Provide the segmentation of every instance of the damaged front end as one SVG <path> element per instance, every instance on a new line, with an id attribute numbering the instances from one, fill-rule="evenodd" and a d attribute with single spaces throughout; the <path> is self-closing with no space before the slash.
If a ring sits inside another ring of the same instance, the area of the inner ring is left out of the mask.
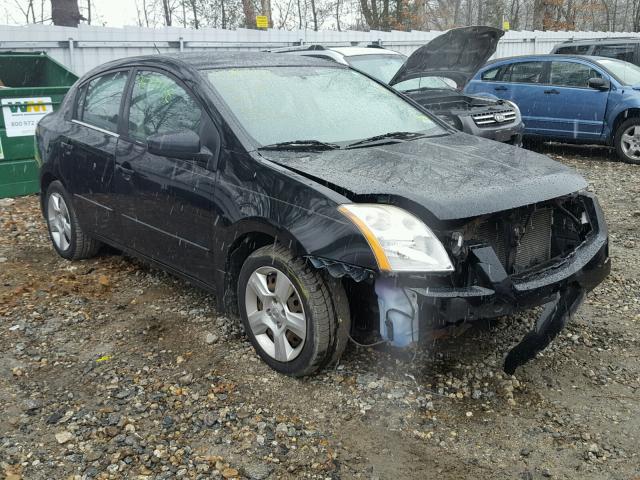
<path id="1" fill-rule="evenodd" d="M 510 374 L 545 348 L 565 325 L 584 299 L 585 294 L 599 284 L 610 272 L 607 227 L 595 196 L 582 192 L 537 204 L 444 225 L 437 233 L 452 261 L 455 270 L 451 273 L 378 275 L 374 286 L 379 324 L 360 327 L 376 328 L 382 338 L 399 347 L 404 347 L 416 341 L 436 338 L 439 332 L 477 320 L 494 318 L 537 306 L 545 306 L 534 328 L 506 356 L 504 370 Z"/>

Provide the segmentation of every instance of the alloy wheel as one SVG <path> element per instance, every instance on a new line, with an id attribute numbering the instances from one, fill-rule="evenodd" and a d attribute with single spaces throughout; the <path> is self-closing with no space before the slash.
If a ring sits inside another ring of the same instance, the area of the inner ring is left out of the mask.
<path id="1" fill-rule="evenodd" d="M 300 295 L 291 281 L 283 272 L 272 267 L 263 266 L 255 270 L 249 278 L 245 296 L 245 303 L 248 323 L 254 337 L 264 352 L 278 362 L 288 362 L 294 360 L 302 351 L 307 334 L 306 316 Z"/>
<path id="2" fill-rule="evenodd" d="M 632 125 L 624 131 L 621 137 L 621 148 L 625 155 L 634 160 L 640 161 L 640 126 Z"/>
<path id="3" fill-rule="evenodd" d="M 71 240 L 71 223 L 69 211 L 63 197 L 59 193 L 55 192 L 49 196 L 47 204 L 47 220 L 52 239 L 58 249 L 65 252 L 69 248 Z"/>

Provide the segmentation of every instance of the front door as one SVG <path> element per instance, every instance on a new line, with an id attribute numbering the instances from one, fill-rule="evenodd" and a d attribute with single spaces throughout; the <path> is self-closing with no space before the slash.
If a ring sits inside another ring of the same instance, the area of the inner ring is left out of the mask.
<path id="1" fill-rule="evenodd" d="M 588 64 L 570 60 L 551 61 L 547 88 L 545 90 L 548 97 L 547 104 L 548 122 L 556 137 L 586 140 L 598 140 L 602 134 L 609 93 L 609 90 L 599 90 L 588 87 L 588 79 L 593 78 L 601 78 L 605 75 Z"/>
<path id="2" fill-rule="evenodd" d="M 114 186 L 119 198 L 119 209 L 124 229 L 132 234 L 127 244 L 144 255 L 206 282 L 212 281 L 214 271 L 212 247 L 214 222 L 212 205 L 215 183 L 215 173 L 210 166 L 194 161 L 156 155 L 148 151 L 146 141 L 151 135 L 190 130 L 200 134 L 201 138 L 210 138 L 215 127 L 198 102 L 178 80 L 162 72 L 150 70 L 139 70 L 134 74 L 123 131 L 117 147 Z M 214 153 L 218 146 L 208 145 Z M 208 135 L 201 135 L 204 128 L 208 129 Z"/>

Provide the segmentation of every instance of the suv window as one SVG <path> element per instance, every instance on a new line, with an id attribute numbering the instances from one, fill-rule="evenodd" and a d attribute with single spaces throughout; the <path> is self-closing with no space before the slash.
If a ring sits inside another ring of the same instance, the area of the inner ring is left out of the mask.
<path id="1" fill-rule="evenodd" d="M 630 62 L 634 62 L 635 44 L 629 43 L 624 44 L 596 45 L 593 55 L 619 59 Z"/>
<path id="2" fill-rule="evenodd" d="M 166 75 L 151 71 L 138 71 L 135 78 L 129 114 L 129 133 L 132 138 L 142 141 L 155 134 L 170 133 L 184 130 L 199 131 L 202 114 L 202 110 L 196 101 L 189 95 L 187 91 Z"/>
<path id="3" fill-rule="evenodd" d="M 550 83 L 554 85 L 573 87 L 588 87 L 588 80 L 595 77 L 600 78 L 601 74 L 588 65 L 572 62 L 553 61 L 551 64 L 550 75 Z"/>
<path id="4" fill-rule="evenodd" d="M 540 61 L 531 61 L 529 62 L 520 62 L 511 64 L 503 76 L 502 80 L 507 82 L 520 83 L 538 83 L 542 80 L 544 63 Z"/>
<path id="5" fill-rule="evenodd" d="M 491 69 L 490 69 L 482 73 L 481 78 L 484 81 L 493 81 L 497 79 L 498 78 L 498 74 L 501 69 L 501 67 L 496 67 Z"/>
<path id="6" fill-rule="evenodd" d="M 92 80 L 81 90 L 77 111 L 78 119 L 94 126 L 113 132 L 117 132 L 118 118 L 121 100 L 127 80 L 128 75 L 128 71 L 117 71 L 96 78 Z"/>
<path id="7" fill-rule="evenodd" d="M 557 48 L 554 53 L 557 54 L 571 54 L 586 55 L 591 47 L 593 45 L 587 44 L 581 45 L 575 45 Z"/>

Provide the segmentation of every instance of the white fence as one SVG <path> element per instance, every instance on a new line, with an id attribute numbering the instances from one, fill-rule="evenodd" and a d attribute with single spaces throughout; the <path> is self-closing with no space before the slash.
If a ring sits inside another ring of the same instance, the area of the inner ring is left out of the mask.
<path id="1" fill-rule="evenodd" d="M 439 35 L 440 31 L 390 31 L 348 32 L 302 30 L 296 31 L 274 30 L 262 31 L 243 29 L 234 30 L 208 29 L 195 30 L 171 27 L 158 29 L 151 29 L 135 27 L 109 28 L 82 25 L 78 28 L 32 25 L 24 27 L 0 26 L 0 51 L 12 50 L 21 51 L 44 51 L 76 73 L 81 74 L 104 62 L 123 57 L 147 54 L 202 50 L 258 50 L 304 43 L 317 43 L 333 46 L 340 46 L 356 44 L 365 45 L 372 42 L 379 42 L 385 47 L 408 54 Z M 495 57 L 501 57 L 515 55 L 549 53 L 554 45 L 567 40 L 584 38 L 639 37 L 640 33 L 602 32 L 572 32 L 510 31 L 501 39 Z"/>

